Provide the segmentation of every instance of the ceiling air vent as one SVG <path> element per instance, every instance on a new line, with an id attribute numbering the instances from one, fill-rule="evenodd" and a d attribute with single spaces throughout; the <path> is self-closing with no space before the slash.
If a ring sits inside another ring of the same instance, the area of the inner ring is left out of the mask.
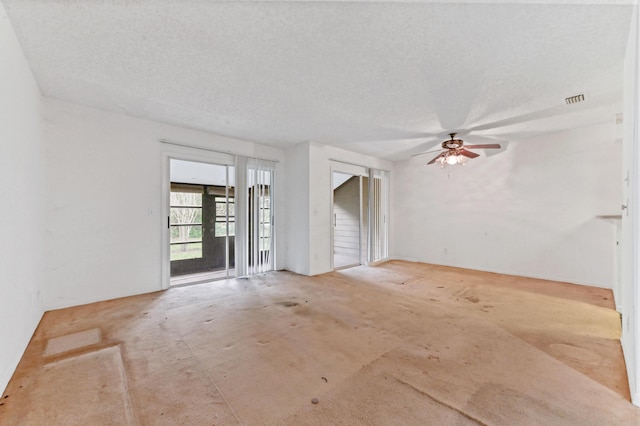
<path id="1" fill-rule="evenodd" d="M 580 94 L 578 95 L 577 95 L 565 98 L 565 103 L 568 105 L 570 105 L 585 101 L 585 97 L 584 94 Z"/>

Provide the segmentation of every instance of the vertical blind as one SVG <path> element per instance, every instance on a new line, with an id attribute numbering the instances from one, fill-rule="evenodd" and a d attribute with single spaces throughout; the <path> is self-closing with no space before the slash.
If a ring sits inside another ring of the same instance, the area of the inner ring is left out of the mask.
<path id="1" fill-rule="evenodd" d="M 368 234 L 369 262 L 374 262 L 388 258 L 388 203 L 389 181 L 389 172 L 375 169 L 369 169 L 369 221 Z"/>
<path id="2" fill-rule="evenodd" d="M 274 185 L 275 163 L 272 161 L 236 156 L 236 196 L 235 200 L 236 216 L 235 258 L 236 276 L 241 277 L 270 271 L 274 269 L 275 261 L 274 255 L 275 239 L 273 215 L 274 199 Z"/>

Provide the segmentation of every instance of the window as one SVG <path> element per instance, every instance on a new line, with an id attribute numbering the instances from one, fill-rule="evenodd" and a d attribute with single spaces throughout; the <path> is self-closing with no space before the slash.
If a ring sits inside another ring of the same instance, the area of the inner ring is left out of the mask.
<path id="1" fill-rule="evenodd" d="M 170 195 L 170 261 L 179 260 L 202 258 L 202 193 L 194 192 L 182 192 L 172 191 Z"/>
<path id="2" fill-rule="evenodd" d="M 227 224 L 228 226 L 228 236 L 235 236 L 235 205 L 233 197 L 228 197 L 228 203 L 225 197 L 215 197 L 216 210 L 215 213 L 215 237 L 223 237 L 227 236 Z"/>

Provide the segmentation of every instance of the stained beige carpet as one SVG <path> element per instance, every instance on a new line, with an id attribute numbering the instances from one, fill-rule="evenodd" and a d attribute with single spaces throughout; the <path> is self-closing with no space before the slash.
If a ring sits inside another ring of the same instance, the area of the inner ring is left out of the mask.
<path id="1" fill-rule="evenodd" d="M 92 329 L 50 339 L 47 343 L 44 353 L 44 357 L 59 355 L 71 351 L 78 350 L 93 345 L 97 345 L 101 342 L 100 329 Z"/>
<path id="2" fill-rule="evenodd" d="M 100 424 L 119 425 L 132 424 L 134 419 L 119 346 L 114 346 L 70 357 L 47 364 L 39 371 L 29 392 L 24 395 L 24 403 L 17 407 L 20 419 L 16 419 L 16 424 L 70 424 L 85 425 Z M 71 413 L 66 410 L 74 407 Z"/>
<path id="3" fill-rule="evenodd" d="M 342 424 L 465 425 L 577 424 L 581 425 L 640 424 L 640 410 L 630 404 L 619 340 L 620 323 L 608 290 L 443 267 L 394 261 L 374 268 L 359 267 L 309 278 L 282 271 L 244 280 L 221 281 L 46 313 L 7 391 L 0 410 L 0 424 Z M 103 335 L 100 344 L 65 352 L 56 357 L 43 357 L 47 340 L 98 327 Z"/>

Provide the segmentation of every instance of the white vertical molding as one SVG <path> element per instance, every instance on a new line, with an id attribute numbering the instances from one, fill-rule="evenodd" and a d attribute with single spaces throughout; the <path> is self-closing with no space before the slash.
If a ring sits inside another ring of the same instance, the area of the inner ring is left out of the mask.
<path id="1" fill-rule="evenodd" d="M 375 252 L 376 239 L 375 238 L 375 215 L 376 211 L 375 204 L 374 185 L 375 173 L 374 169 L 369 169 L 369 225 L 367 231 L 369 238 L 369 252 L 367 258 L 367 263 L 371 263 L 374 262 L 376 257 Z"/>
<path id="2" fill-rule="evenodd" d="M 160 210 L 160 219 L 161 245 L 161 279 L 160 288 L 164 290 L 168 289 L 170 285 L 170 239 L 168 222 L 170 213 L 170 165 L 171 155 L 166 152 L 162 152 L 162 169 L 161 198 L 162 204 Z"/>
<path id="3" fill-rule="evenodd" d="M 229 278 L 230 274 L 230 261 L 229 256 L 230 252 L 229 247 L 230 240 L 229 233 L 230 224 L 229 223 L 229 175 L 229 167 L 227 164 L 225 167 L 225 228 L 225 264 L 226 278 Z"/>
<path id="4" fill-rule="evenodd" d="M 277 228 L 275 221 L 276 213 L 276 198 L 277 194 L 276 183 L 276 167 L 273 167 L 273 169 L 271 172 L 271 178 L 269 190 L 270 202 L 270 215 L 269 219 L 270 225 L 270 248 L 269 250 L 270 270 L 277 270 L 276 236 L 276 232 Z"/>
<path id="5" fill-rule="evenodd" d="M 363 252 L 363 246 L 362 242 L 364 221 L 363 202 L 363 176 L 358 176 L 359 212 L 358 240 L 359 264 L 365 264 L 367 259 L 363 259 L 363 256 L 366 257 Z M 331 247 L 334 247 L 333 243 Z M 333 200 L 332 205 L 333 207 Z M 333 189 L 333 183 L 332 186 Z"/>
<path id="6" fill-rule="evenodd" d="M 640 12 L 638 6 L 634 6 L 630 33 L 628 41 L 625 69 L 625 86 L 624 137 L 624 162 L 623 173 L 628 173 L 628 181 L 624 183 L 625 187 L 626 197 L 623 201 L 627 209 L 623 210 L 622 233 L 623 247 L 622 320 L 622 346 L 627 368 L 631 398 L 634 405 L 640 406 L 640 352 L 638 347 L 640 343 L 640 317 L 639 313 L 640 303 L 640 211 L 638 207 L 640 186 L 638 169 L 640 152 L 638 140 L 638 124 L 640 120 L 640 68 L 639 64 L 640 50 L 640 34 L 638 26 L 640 21 Z"/>
<path id="7" fill-rule="evenodd" d="M 384 237 L 383 250 L 382 256 L 384 260 L 389 258 L 389 235 L 390 231 L 389 224 L 389 207 L 390 205 L 389 200 L 390 176 L 390 172 L 386 171 L 382 171 L 383 185 L 383 198 L 382 202 L 383 222 L 384 229 L 383 233 Z"/>
<path id="8" fill-rule="evenodd" d="M 236 156 L 235 171 L 235 212 L 236 216 L 235 223 L 235 261 L 236 277 L 238 278 L 247 276 L 248 272 L 247 268 L 248 262 L 248 204 L 247 167 L 247 158 L 242 156 Z"/>
<path id="9" fill-rule="evenodd" d="M 633 96 L 633 137 L 631 143 L 632 160 L 630 174 L 630 197 L 628 209 L 631 217 L 632 229 L 632 245 L 633 271 L 632 276 L 634 301 L 631 321 L 633 322 L 632 335 L 635 359 L 630 374 L 634 375 L 630 382 L 632 403 L 640 407 L 640 311 L 640 211 L 638 204 L 640 200 L 640 175 L 639 171 L 640 157 L 638 124 L 640 120 L 640 31 L 638 27 L 640 23 L 640 9 L 636 4 L 633 15 L 633 26 L 635 46 L 635 62 Z"/>

